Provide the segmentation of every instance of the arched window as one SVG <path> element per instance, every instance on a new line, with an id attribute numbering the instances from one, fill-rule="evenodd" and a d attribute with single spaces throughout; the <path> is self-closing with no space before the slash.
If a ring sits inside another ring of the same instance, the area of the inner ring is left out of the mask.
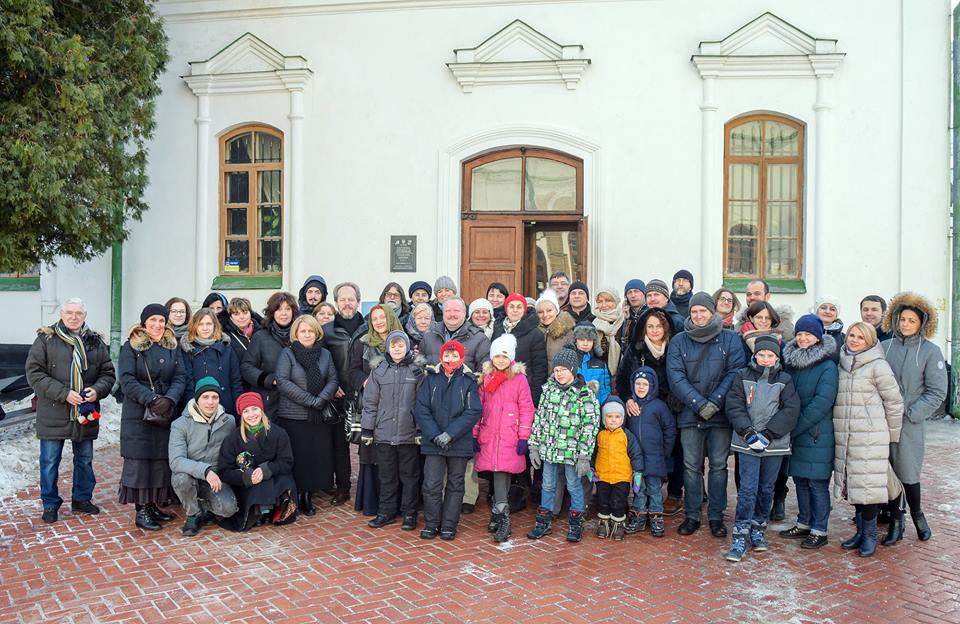
<path id="1" fill-rule="evenodd" d="M 802 278 L 803 205 L 804 173 L 804 125 L 796 120 L 774 114 L 752 114 L 729 121 L 725 127 L 724 170 L 724 278 L 797 279 Z"/>
<path id="2" fill-rule="evenodd" d="M 279 131 L 265 126 L 246 126 L 232 131 L 222 137 L 220 143 L 220 275 L 231 276 L 281 275 L 282 269 L 283 161 L 283 136 Z"/>
<path id="3" fill-rule="evenodd" d="M 485 154 L 464 163 L 463 190 L 464 212 L 492 212 L 583 213 L 583 163 L 580 159 L 555 151 L 521 147 Z"/>

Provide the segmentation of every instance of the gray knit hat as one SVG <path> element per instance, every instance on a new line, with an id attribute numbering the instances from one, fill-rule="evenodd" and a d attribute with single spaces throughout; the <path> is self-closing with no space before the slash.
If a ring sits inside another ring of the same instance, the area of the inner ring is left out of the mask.
<path id="1" fill-rule="evenodd" d="M 601 416 L 605 416 L 609 413 L 619 413 L 625 415 L 626 413 L 624 404 L 620 398 L 610 395 L 605 401 L 601 408 Z"/>
<path id="2" fill-rule="evenodd" d="M 712 313 L 716 313 L 716 305 L 711 295 L 703 291 L 699 291 L 690 298 L 689 306 L 691 309 L 695 306 L 701 306 L 706 308 Z"/>
<path id="3" fill-rule="evenodd" d="M 562 367 L 566 368 L 576 375 L 579 369 L 579 358 L 576 352 L 572 349 L 565 346 L 558 351 L 553 360 L 553 368 Z"/>
<path id="4" fill-rule="evenodd" d="M 452 290 L 454 294 L 458 294 L 458 290 L 456 285 L 452 278 L 448 276 L 439 276 L 435 282 L 433 292 L 435 293 L 441 289 L 445 288 Z"/>

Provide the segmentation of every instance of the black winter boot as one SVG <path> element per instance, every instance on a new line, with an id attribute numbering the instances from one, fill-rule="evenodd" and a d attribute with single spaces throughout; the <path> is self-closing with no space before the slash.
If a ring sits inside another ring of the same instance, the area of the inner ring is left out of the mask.
<path id="1" fill-rule="evenodd" d="M 535 527 L 531 531 L 527 533 L 527 537 L 531 539 L 539 539 L 551 533 L 552 515 L 552 510 L 546 508 L 540 507 L 537 514 Z"/>
<path id="2" fill-rule="evenodd" d="M 858 548 L 862 540 L 862 519 L 861 515 L 858 511 L 855 515 L 856 533 L 845 541 L 841 543 L 841 549 L 850 550 Z"/>
<path id="3" fill-rule="evenodd" d="M 141 505 L 136 505 L 136 511 L 135 522 L 136 526 L 142 529 L 151 531 L 160 530 L 162 527 L 157 519 L 154 518 L 147 506 Z"/>
<path id="4" fill-rule="evenodd" d="M 585 512 L 576 512 L 570 511 L 568 518 L 568 531 L 565 539 L 570 542 L 579 542 L 582 540 L 583 524 L 585 516 Z"/>
<path id="5" fill-rule="evenodd" d="M 627 521 L 625 525 L 625 534 L 633 534 L 643 530 L 643 525 L 640 523 L 642 518 L 645 525 L 646 515 L 631 509 L 628 512 Z"/>
<path id="6" fill-rule="evenodd" d="M 862 520 L 862 538 L 859 547 L 859 555 L 862 557 L 870 557 L 874 555 L 877 545 L 877 535 L 878 531 L 876 518 L 869 521 Z"/>
<path id="7" fill-rule="evenodd" d="M 769 520 L 774 521 L 781 521 L 785 519 L 785 499 L 781 498 L 775 498 L 772 505 L 771 511 L 769 515 Z"/>
<path id="8" fill-rule="evenodd" d="M 487 529 L 489 533 L 496 533 L 497 530 L 502 520 L 502 515 L 496 512 L 497 511 L 492 511 L 488 524 Z"/>
<path id="9" fill-rule="evenodd" d="M 603 539 L 610 537 L 612 528 L 610 515 L 601 513 L 598 516 L 597 532 L 596 533 L 598 538 Z"/>
<path id="10" fill-rule="evenodd" d="M 650 526 L 652 535 L 655 537 L 663 537 L 665 534 L 665 529 L 663 516 L 659 514 L 654 514 L 649 519 Z"/>
<path id="11" fill-rule="evenodd" d="M 919 541 L 926 541 L 930 540 L 932 536 L 932 532 L 928 524 L 922 511 L 914 513 L 910 513 L 916 528 Z"/>
<path id="12" fill-rule="evenodd" d="M 904 519 L 903 514 L 894 512 L 891 518 L 887 534 L 881 543 L 884 546 L 891 546 L 902 540 L 904 532 Z"/>
<path id="13" fill-rule="evenodd" d="M 158 522 L 163 522 L 173 520 L 175 516 L 166 512 L 161 509 L 154 503 L 150 503 L 145 506 L 148 513 Z"/>
<path id="14" fill-rule="evenodd" d="M 500 514 L 500 520 L 494 538 L 496 542 L 501 543 L 508 541 L 510 537 L 512 528 L 509 513 Z"/>
<path id="15" fill-rule="evenodd" d="M 312 500 L 311 492 L 300 493 L 300 512 L 306 516 L 312 516 L 316 514 L 316 510 Z"/>

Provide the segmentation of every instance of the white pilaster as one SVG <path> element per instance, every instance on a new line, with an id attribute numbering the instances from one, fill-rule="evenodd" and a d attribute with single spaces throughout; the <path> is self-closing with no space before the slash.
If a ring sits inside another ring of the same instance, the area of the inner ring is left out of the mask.
<path id="1" fill-rule="evenodd" d="M 209 186 L 208 177 L 208 169 L 210 134 L 210 102 L 208 93 L 200 91 L 197 95 L 197 115 L 194 121 L 197 127 L 196 194 L 196 210 L 195 217 L 196 231 L 195 248 L 196 258 L 195 269 L 194 302 L 198 303 L 203 301 L 209 288 L 210 276 L 208 272 L 211 257 L 209 227 L 210 218 L 207 200 Z M 212 255 L 219 258 L 219 250 L 213 250 Z"/>
<path id="2" fill-rule="evenodd" d="M 722 172 L 718 146 L 722 144 L 722 139 L 718 139 L 718 105 L 716 100 L 717 74 L 706 71 L 702 77 L 701 126 L 701 200 L 700 263 L 698 279 L 705 284 L 719 284 L 722 279 L 722 266 L 715 260 L 722 257 L 722 250 L 720 246 L 722 239 L 722 200 L 716 192 L 716 179 L 722 179 Z"/>
<path id="3" fill-rule="evenodd" d="M 289 136 L 290 152 L 289 166 L 287 168 L 287 182 L 289 190 L 289 208 L 287 221 L 289 226 L 286 230 L 290 242 L 284 275 L 284 288 L 290 292 L 293 283 L 304 275 L 302 265 L 304 254 L 304 219 L 302 192 L 303 126 L 304 115 L 303 108 L 303 87 L 290 87 L 290 132 Z"/>
<path id="4" fill-rule="evenodd" d="M 813 209 L 807 210 L 804 231 L 805 239 L 813 241 L 813 258 L 808 259 L 808 265 L 812 264 L 814 300 L 825 294 L 828 259 L 826 236 L 818 235 L 818 227 L 822 217 L 825 222 L 829 213 L 828 202 L 828 178 L 830 168 L 826 161 L 829 155 L 828 145 L 830 133 L 829 128 L 831 105 L 829 98 L 829 76 L 818 75 L 816 81 L 816 100 L 813 108 L 815 112 L 814 183 Z"/>

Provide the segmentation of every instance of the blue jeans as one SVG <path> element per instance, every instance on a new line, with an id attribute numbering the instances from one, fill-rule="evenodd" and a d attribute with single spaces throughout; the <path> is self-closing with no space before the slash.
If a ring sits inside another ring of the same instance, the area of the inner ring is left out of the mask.
<path id="1" fill-rule="evenodd" d="M 799 512 L 796 524 L 799 528 L 810 529 L 811 535 L 827 535 L 828 523 L 831 507 L 831 499 L 829 489 L 829 479 L 825 480 L 793 477 L 796 491 Z"/>
<path id="2" fill-rule="evenodd" d="M 541 489 L 541 508 L 553 510 L 554 506 L 558 472 L 562 469 L 565 477 L 567 490 L 571 496 L 570 512 L 584 512 L 585 506 L 583 488 L 581 480 L 576 473 L 575 466 L 566 464 L 556 464 L 548 462 L 543 462 L 543 471 Z"/>
<path id="3" fill-rule="evenodd" d="M 41 498 L 44 509 L 59 509 L 63 501 L 58 492 L 59 468 L 65 441 L 41 439 L 39 457 Z M 73 475 L 72 498 L 74 502 L 90 501 L 96 481 L 92 465 L 93 457 L 93 440 L 72 441 L 72 446 L 74 457 L 74 470 Z"/>
<path id="4" fill-rule="evenodd" d="M 749 533 L 751 528 L 765 529 L 773 501 L 774 487 L 783 457 L 779 455 L 771 456 L 757 456 L 741 452 L 739 466 L 740 481 L 733 532 L 742 534 Z"/>
<path id="5" fill-rule="evenodd" d="M 699 522 L 701 518 L 701 508 L 703 497 L 702 469 L 705 446 L 709 465 L 708 484 L 708 520 L 723 520 L 727 497 L 727 459 L 730 449 L 732 429 L 725 427 L 701 428 L 691 427 L 680 430 L 683 449 L 684 469 L 684 508 L 686 517 Z"/>
<path id="6" fill-rule="evenodd" d="M 640 513 L 663 514 L 663 504 L 661 488 L 662 484 L 662 478 L 655 476 L 644 475 L 642 481 L 640 491 L 634 495 L 632 509 Z"/>

